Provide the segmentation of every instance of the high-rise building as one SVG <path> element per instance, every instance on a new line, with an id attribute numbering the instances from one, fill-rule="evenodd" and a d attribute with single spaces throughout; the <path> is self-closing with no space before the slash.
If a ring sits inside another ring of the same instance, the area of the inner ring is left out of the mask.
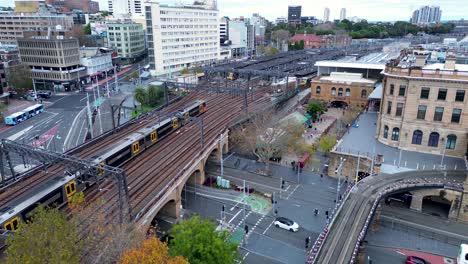
<path id="1" fill-rule="evenodd" d="M 346 8 L 342 8 L 340 12 L 340 21 L 341 21 L 345 19 L 346 19 Z"/>
<path id="2" fill-rule="evenodd" d="M 329 22 L 330 20 L 330 10 L 327 6 L 324 10 L 324 16 L 323 21 L 325 22 Z"/>
<path id="3" fill-rule="evenodd" d="M 301 11 L 302 7 L 298 5 L 299 6 L 288 6 L 288 23 L 300 24 L 301 20 Z"/>
<path id="4" fill-rule="evenodd" d="M 112 12 L 115 17 L 125 17 L 140 16 L 144 16 L 143 9 L 143 4 L 141 0 L 109 0 L 108 5 L 109 12 Z"/>
<path id="5" fill-rule="evenodd" d="M 145 11 L 146 16 L 148 49 L 150 69 L 152 75 L 160 75 L 178 71 L 199 64 L 209 63 L 215 61 L 219 58 L 220 48 L 219 11 L 212 5 L 182 5 L 172 6 L 159 4 L 158 2 L 146 2 Z M 228 27 L 231 28 L 231 20 Z"/>
<path id="6" fill-rule="evenodd" d="M 114 48 L 117 52 L 123 63 L 132 63 L 141 59 L 145 54 L 145 33 L 142 24 L 136 23 L 129 20 L 125 20 L 121 21 L 110 21 L 106 23 L 107 31 L 107 38 L 109 47 Z"/>
<path id="7" fill-rule="evenodd" d="M 425 24 L 435 23 L 439 23 L 441 19 L 441 17 L 442 11 L 441 11 L 439 6 L 423 6 L 417 10 L 413 11 L 412 17 L 411 19 L 411 23 L 416 24 L 424 25 Z"/>
<path id="8" fill-rule="evenodd" d="M 250 22 L 254 28 L 255 40 L 255 46 L 257 46 L 263 43 L 265 37 L 265 33 L 267 25 L 267 20 L 263 17 L 258 14 L 259 13 L 254 13 L 250 21 Z"/>
<path id="9" fill-rule="evenodd" d="M 220 44 L 223 45 L 228 39 L 229 41 L 229 18 L 225 16 L 220 19 L 219 28 L 220 26 Z"/>

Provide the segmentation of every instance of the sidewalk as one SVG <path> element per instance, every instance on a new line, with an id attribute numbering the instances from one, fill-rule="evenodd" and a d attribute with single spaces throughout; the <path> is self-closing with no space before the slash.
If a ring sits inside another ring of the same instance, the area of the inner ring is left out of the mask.
<path id="1" fill-rule="evenodd" d="M 104 100 L 100 102 L 99 109 L 100 117 L 98 113 L 93 124 L 93 129 L 94 137 L 113 129 L 112 112 L 111 105 L 120 105 L 121 101 L 127 96 L 124 94 L 118 94 L 109 98 L 105 98 Z M 117 113 L 115 113 L 114 120 L 117 127 Z"/>
<path id="2" fill-rule="evenodd" d="M 321 115 L 317 122 L 316 122 L 312 124 L 312 128 L 308 130 L 305 134 L 305 137 L 308 144 L 315 144 L 322 134 L 330 128 L 336 121 L 337 120 L 342 117 L 342 109 L 334 108 L 329 108 L 327 112 L 325 114 Z"/>

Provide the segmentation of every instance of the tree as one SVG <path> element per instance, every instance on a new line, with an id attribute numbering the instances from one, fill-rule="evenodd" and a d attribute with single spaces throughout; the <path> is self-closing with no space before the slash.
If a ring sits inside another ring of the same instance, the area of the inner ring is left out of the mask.
<path id="1" fill-rule="evenodd" d="M 138 79 L 139 78 L 139 74 L 138 71 L 134 71 L 134 73 L 133 71 L 131 75 L 130 75 L 132 79 Z"/>
<path id="2" fill-rule="evenodd" d="M 79 241 L 79 233 L 73 222 L 68 222 L 67 217 L 56 209 L 52 209 L 39 206 L 35 211 L 31 219 L 28 223 L 21 223 L 18 231 L 7 239 L 7 246 L 5 263 L 80 263 L 80 259 L 83 243 Z"/>
<path id="3" fill-rule="evenodd" d="M 190 73 L 188 72 L 190 71 L 186 68 L 182 69 L 180 72 L 182 75 Z"/>
<path id="4" fill-rule="evenodd" d="M 168 254 L 169 250 L 166 244 L 153 237 L 144 241 L 137 247 L 133 249 L 125 251 L 119 263 L 120 264 L 138 264 L 142 263 L 149 264 L 188 264 L 189 262 L 184 258 L 180 256 L 174 257 L 170 257 Z"/>
<path id="5" fill-rule="evenodd" d="M 144 108 L 142 107 L 148 103 L 148 91 L 143 87 L 136 87 L 136 88 L 133 95 L 135 100 L 140 103 L 142 108 Z"/>
<path id="6" fill-rule="evenodd" d="M 147 97 L 149 106 L 154 107 L 155 107 L 161 104 L 161 102 L 164 96 L 164 91 L 157 86 L 153 85 L 149 85 L 148 88 L 147 93 Z"/>
<path id="7" fill-rule="evenodd" d="M 20 64 L 18 65 L 10 66 L 8 69 L 7 79 L 10 86 L 17 92 L 19 96 L 22 96 L 26 94 L 28 90 L 32 89 L 33 85 L 31 77 L 31 72 L 30 67 L 24 64 Z"/>
<path id="8" fill-rule="evenodd" d="M 226 231 L 215 231 L 216 225 L 208 220 L 203 220 L 198 216 L 194 216 L 189 219 L 185 220 L 171 228 L 169 232 L 173 238 L 169 243 L 170 253 L 171 256 L 183 256 L 192 264 L 233 264 L 237 257 L 237 244 L 232 243 L 228 238 L 230 234 Z"/>
<path id="9" fill-rule="evenodd" d="M 320 150 L 324 152 L 329 152 L 333 148 L 336 143 L 336 137 L 332 135 L 323 135 L 320 137 L 319 144 L 318 142 Z"/>
<path id="10" fill-rule="evenodd" d="M 327 109 L 322 105 L 322 104 L 314 102 L 311 102 L 307 107 L 307 112 L 315 119 Z"/>
<path id="11" fill-rule="evenodd" d="M 3 122 L 4 113 L 7 109 L 7 107 L 4 103 L 0 103 L 0 117 L 2 120 Z"/>
<path id="12" fill-rule="evenodd" d="M 257 50 L 260 54 L 264 54 L 266 49 L 265 50 L 265 46 L 262 44 L 260 44 L 257 49 Z"/>
<path id="13" fill-rule="evenodd" d="M 290 32 L 286 30 L 280 29 L 273 32 L 272 35 L 273 40 L 277 42 L 277 46 L 278 46 L 285 41 L 287 41 L 289 38 Z"/>
<path id="14" fill-rule="evenodd" d="M 84 34 L 89 35 L 91 35 L 91 27 L 90 23 L 89 23 L 85 25 L 83 29 Z"/>
<path id="15" fill-rule="evenodd" d="M 203 71 L 199 66 L 195 66 L 193 69 L 194 72 L 197 73 L 202 73 Z"/>
<path id="16" fill-rule="evenodd" d="M 101 11 L 101 16 L 103 17 L 105 17 L 109 16 L 109 12 L 107 11 Z"/>
<path id="17" fill-rule="evenodd" d="M 278 49 L 270 45 L 270 46 L 267 47 L 265 54 L 268 55 L 273 55 L 278 53 L 279 51 Z"/>

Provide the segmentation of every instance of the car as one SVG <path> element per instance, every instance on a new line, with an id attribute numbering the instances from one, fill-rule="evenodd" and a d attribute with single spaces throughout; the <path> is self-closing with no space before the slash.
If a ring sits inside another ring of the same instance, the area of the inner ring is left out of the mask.
<path id="1" fill-rule="evenodd" d="M 406 260 L 405 264 L 429 264 L 429 262 L 428 262 L 422 258 L 420 257 L 412 256 L 408 256 Z"/>
<path id="2" fill-rule="evenodd" d="M 292 232 L 297 232 L 299 229 L 299 225 L 295 222 L 287 218 L 283 217 L 279 217 L 275 220 L 274 224 L 276 227 L 291 231 Z"/>

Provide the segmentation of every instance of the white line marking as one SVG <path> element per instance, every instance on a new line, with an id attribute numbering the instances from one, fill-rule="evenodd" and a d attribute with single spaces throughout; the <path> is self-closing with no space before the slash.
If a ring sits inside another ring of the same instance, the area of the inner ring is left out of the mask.
<path id="1" fill-rule="evenodd" d="M 49 149 L 49 146 L 53 140 L 55 136 L 56 135 L 53 135 L 47 144 L 46 149 Z"/>
<path id="2" fill-rule="evenodd" d="M 242 208 L 240 211 L 239 209 L 239 212 L 232 217 L 228 222 L 229 225 L 243 210 Z"/>
<path id="3" fill-rule="evenodd" d="M 237 202 L 231 209 L 230 207 L 230 211 L 233 211 L 238 205 L 239 204 L 242 202 L 243 205 L 243 200 L 247 197 L 243 197 L 241 201 Z"/>
<path id="4" fill-rule="evenodd" d="M 291 193 L 287 196 L 286 200 L 288 200 L 291 196 L 297 189 L 300 185 L 297 185 Z"/>
<path id="5" fill-rule="evenodd" d="M 262 234 L 265 234 L 273 224 L 275 221 L 274 219 L 267 228 L 266 228 Z"/>
<path id="6" fill-rule="evenodd" d="M 406 256 L 407 255 L 399 251 L 396 251 L 396 253 Z"/>
<path id="7" fill-rule="evenodd" d="M 329 189 L 333 189 L 334 190 L 336 188 L 332 187 L 328 187 Z"/>
<path id="8" fill-rule="evenodd" d="M 244 255 L 243 260 L 247 259 L 245 258 L 251 253 L 249 252 L 248 252 Z"/>
<path id="9" fill-rule="evenodd" d="M 287 185 L 289 186 L 283 191 L 287 192 L 291 185 Z"/>
<path id="10" fill-rule="evenodd" d="M 30 126 L 14 134 L 7 138 L 9 140 L 14 141 L 22 136 L 27 132 L 33 128 L 33 126 Z"/>
<path id="11" fill-rule="evenodd" d="M 69 140 L 71 133 L 74 129 L 73 129 L 76 122 L 78 118 L 81 114 L 81 112 L 85 111 L 86 109 L 86 107 L 79 112 L 78 113 L 75 117 L 69 130 L 63 144 L 63 152 L 65 152 L 67 147 L 67 144 Z"/>

